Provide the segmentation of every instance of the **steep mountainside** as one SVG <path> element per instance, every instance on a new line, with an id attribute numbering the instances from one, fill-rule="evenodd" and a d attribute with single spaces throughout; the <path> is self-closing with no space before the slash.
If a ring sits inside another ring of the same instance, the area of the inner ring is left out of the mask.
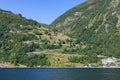
<path id="1" fill-rule="evenodd" d="M 65 13 L 58 18 L 52 23 L 50 28 L 54 30 L 56 30 L 63 33 L 68 35 L 77 39 L 77 43 L 78 43 L 81 45 L 85 44 L 84 45 L 84 50 L 83 48 L 79 48 L 77 49 L 79 53 L 88 54 L 93 54 L 102 55 L 111 56 L 120 57 L 120 1 L 118 0 L 87 0 L 86 2 L 73 8 Z"/>

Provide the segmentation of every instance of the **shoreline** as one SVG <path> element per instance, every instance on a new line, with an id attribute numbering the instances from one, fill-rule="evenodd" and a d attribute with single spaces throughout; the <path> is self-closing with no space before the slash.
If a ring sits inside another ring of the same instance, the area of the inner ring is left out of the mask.
<path id="1" fill-rule="evenodd" d="M 78 69 L 76 68 L 87 68 L 85 69 L 90 68 L 88 69 L 92 68 L 90 69 L 95 68 L 97 68 L 95 69 L 99 68 L 97 69 L 102 68 L 100 69 L 104 68 L 103 69 L 107 68 L 105 69 L 110 68 L 111 69 L 116 68 L 120 68 L 120 66 L 109 66 L 111 67 L 103 66 L 94 67 L 90 66 L 76 66 L 72 67 L 62 66 L 64 67 L 56 66 L 43 66 L 39 67 L 41 66 L 37 67 L 29 67 L 24 65 L 18 64 L 20 65 L 16 66 L 8 62 L 4 63 L 0 63 L 0 68 L 23 68 L 24 70 L 24 68 L 28 69 L 32 68 L 30 69 L 35 68 L 42 68 L 40 69 L 45 68 L 52 68 L 50 69 L 55 68 L 53 69 L 59 68 L 63 68 L 61 69 L 66 68 L 70 68 L 68 69 L 72 68 L 70 69 L 74 68 Z"/>

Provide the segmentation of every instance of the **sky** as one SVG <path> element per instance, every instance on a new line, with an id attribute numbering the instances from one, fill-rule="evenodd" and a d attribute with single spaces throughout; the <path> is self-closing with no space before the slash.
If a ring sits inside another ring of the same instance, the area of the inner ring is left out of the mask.
<path id="1" fill-rule="evenodd" d="M 86 1 L 87 0 L 1 0 L 0 3 L 0 9 L 11 11 L 16 14 L 20 14 L 18 13 L 22 14 L 22 16 L 26 17 L 26 18 L 35 20 L 41 23 L 49 24 L 51 23 L 58 17 L 64 13 L 68 10 L 75 6 L 80 4 Z"/>

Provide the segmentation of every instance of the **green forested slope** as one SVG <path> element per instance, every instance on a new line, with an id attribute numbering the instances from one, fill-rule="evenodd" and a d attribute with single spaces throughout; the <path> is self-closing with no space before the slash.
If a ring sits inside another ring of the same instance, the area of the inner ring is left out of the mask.
<path id="1" fill-rule="evenodd" d="M 44 25 L 32 20 L 24 18 L 21 14 L 13 14 L 12 12 L 3 10 L 0 10 L 0 63 L 9 62 L 15 65 L 24 64 L 22 65 L 31 66 L 50 66 L 50 61 L 49 63 L 48 58 L 46 54 L 41 54 L 44 53 L 48 53 L 48 52 L 53 50 L 60 49 L 62 46 L 62 42 L 70 38 L 66 36 L 61 34 L 56 33 L 51 30 L 50 30 Z"/>
<path id="2" fill-rule="evenodd" d="M 109 56 L 120 57 L 120 4 L 119 0 L 87 0 L 86 2 L 71 9 L 62 15 L 58 18 L 52 23 L 50 28 L 57 31 L 62 32 L 68 35 L 77 39 L 77 43 L 81 44 L 79 45 L 84 45 L 84 48 L 79 48 L 75 50 L 80 54 L 85 54 L 90 55 L 94 54 L 101 55 Z"/>

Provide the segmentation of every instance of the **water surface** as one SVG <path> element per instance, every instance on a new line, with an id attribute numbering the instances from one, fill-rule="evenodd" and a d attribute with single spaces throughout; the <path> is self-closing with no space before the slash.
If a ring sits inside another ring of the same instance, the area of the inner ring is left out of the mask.
<path id="1" fill-rule="evenodd" d="M 99 68 L 22 68 L 24 69 L 16 68 L 11 69 L 7 68 L 1 68 L 0 71 L 0 80 L 120 80 L 120 69 L 116 68 L 117 69 L 111 68 L 113 69 L 107 68 L 106 69 L 104 68 L 105 69 Z"/>

